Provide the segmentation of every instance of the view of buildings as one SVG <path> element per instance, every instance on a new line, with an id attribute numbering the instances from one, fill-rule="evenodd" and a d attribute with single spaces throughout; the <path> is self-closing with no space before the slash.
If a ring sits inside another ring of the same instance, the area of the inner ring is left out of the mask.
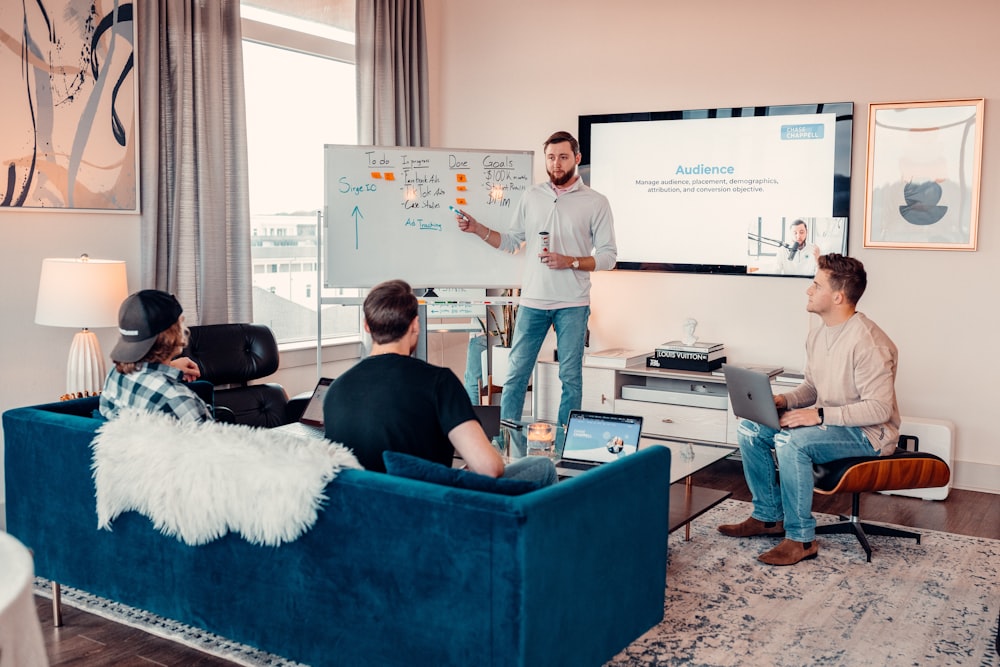
<path id="1" fill-rule="evenodd" d="M 271 327 L 279 341 L 286 342 L 315 340 L 317 331 L 318 290 L 322 284 L 317 269 L 317 216 L 314 212 L 282 215 L 252 215 L 251 220 L 251 235 L 253 266 L 254 304 L 254 321 Z M 359 332 L 359 307 L 333 304 L 323 306 L 323 337 L 355 335 Z M 326 290 L 325 296 L 353 295 L 356 290 Z"/>

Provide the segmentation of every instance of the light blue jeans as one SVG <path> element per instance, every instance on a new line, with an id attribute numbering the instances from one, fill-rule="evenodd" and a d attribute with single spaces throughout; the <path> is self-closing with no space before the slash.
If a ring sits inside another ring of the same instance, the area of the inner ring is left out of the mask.
<path id="1" fill-rule="evenodd" d="M 811 512 L 813 493 L 813 463 L 824 463 L 837 459 L 855 456 L 878 456 L 879 452 L 875 450 L 861 428 L 823 425 L 778 430 L 747 420 L 741 420 L 738 427 L 739 444 L 747 483 L 752 494 L 754 509 L 751 515 L 762 522 L 783 521 L 787 538 L 799 542 L 811 542 L 815 537 L 815 520 Z M 776 455 L 779 471 L 776 475 L 772 452 Z"/>
<path id="2" fill-rule="evenodd" d="M 550 458 L 543 456 L 526 456 L 526 457 L 515 460 L 506 465 L 502 478 L 521 480 L 537 483 L 541 486 L 548 486 L 554 484 L 557 480 L 557 474 L 554 463 Z"/>
<path id="3" fill-rule="evenodd" d="M 483 379 L 482 364 L 482 352 L 486 349 L 487 343 L 487 339 L 485 335 L 479 335 L 469 339 L 464 380 L 464 384 L 467 392 L 473 405 L 480 405 L 479 386 L 479 382 Z"/>
<path id="4" fill-rule="evenodd" d="M 550 327 L 554 328 L 557 336 L 557 350 L 559 362 L 559 377 L 562 384 L 562 391 L 558 414 L 559 425 L 565 426 L 570 410 L 580 409 L 582 397 L 582 368 L 585 338 L 590 310 L 590 306 L 582 306 L 550 310 L 537 309 L 521 306 L 518 310 L 509 361 L 510 367 L 508 376 L 505 380 L 501 397 L 501 418 L 519 421 L 522 417 L 527 386 L 541 347 Z"/>

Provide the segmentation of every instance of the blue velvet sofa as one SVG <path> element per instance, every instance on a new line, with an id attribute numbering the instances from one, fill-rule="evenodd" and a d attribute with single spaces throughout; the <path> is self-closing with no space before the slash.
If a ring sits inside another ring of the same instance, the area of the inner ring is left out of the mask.
<path id="1" fill-rule="evenodd" d="M 96 398 L 7 410 L 3 415 L 8 531 L 32 549 L 38 576 L 133 606 L 311 665 L 494 665 L 564 665 L 576 667 L 602 664 L 662 619 L 666 568 L 670 456 L 667 448 L 652 448 L 554 486 L 513 497 L 459 489 L 368 471 L 344 470 L 325 488 L 328 500 L 315 525 L 296 541 L 277 547 L 254 546 L 233 533 L 197 548 L 156 532 L 147 518 L 130 511 L 115 520 L 112 531 L 97 530 L 90 443 L 101 421 L 91 418 Z"/>

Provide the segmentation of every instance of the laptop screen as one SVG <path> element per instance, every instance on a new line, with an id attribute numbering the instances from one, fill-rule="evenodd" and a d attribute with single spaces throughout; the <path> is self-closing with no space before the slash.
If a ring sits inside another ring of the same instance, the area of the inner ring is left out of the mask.
<path id="1" fill-rule="evenodd" d="M 489 406 L 477 405 L 473 405 L 473 410 L 483 429 L 488 439 L 492 440 L 496 437 L 500 435 L 501 428 L 500 415 L 500 406 L 488 405 Z"/>
<path id="2" fill-rule="evenodd" d="M 324 426 L 324 416 L 323 411 L 324 399 L 327 391 L 333 380 L 328 378 L 321 378 L 318 383 L 300 419 L 300 422 L 312 426 L 320 427 Z"/>
<path id="3" fill-rule="evenodd" d="M 638 451 L 643 417 L 573 410 L 570 414 L 567 426 L 565 442 L 562 455 L 563 459 L 592 462 L 608 462 Z"/>

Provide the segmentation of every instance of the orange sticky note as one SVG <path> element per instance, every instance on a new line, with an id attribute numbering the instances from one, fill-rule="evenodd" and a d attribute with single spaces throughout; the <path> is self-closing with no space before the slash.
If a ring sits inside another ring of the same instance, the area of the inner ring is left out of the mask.
<path id="1" fill-rule="evenodd" d="M 386 181 L 394 181 L 395 177 L 393 172 L 386 172 L 384 176 Z"/>
<path id="2" fill-rule="evenodd" d="M 464 192 L 467 191 L 467 186 L 462 185 L 458 185 L 457 187 L 456 185 L 456 190 L 460 192 Z"/>
<path id="3" fill-rule="evenodd" d="M 467 202 L 465 198 L 458 197 L 460 198 L 456 198 L 456 204 L 460 206 L 463 206 L 467 204 Z"/>
<path id="4" fill-rule="evenodd" d="M 465 183 L 467 182 L 467 178 L 465 174 L 461 173 L 457 174 L 456 175 L 456 181 L 460 183 Z"/>
<path id="5" fill-rule="evenodd" d="M 371 178 L 376 179 L 381 179 L 382 177 L 380 172 L 371 172 Z"/>

